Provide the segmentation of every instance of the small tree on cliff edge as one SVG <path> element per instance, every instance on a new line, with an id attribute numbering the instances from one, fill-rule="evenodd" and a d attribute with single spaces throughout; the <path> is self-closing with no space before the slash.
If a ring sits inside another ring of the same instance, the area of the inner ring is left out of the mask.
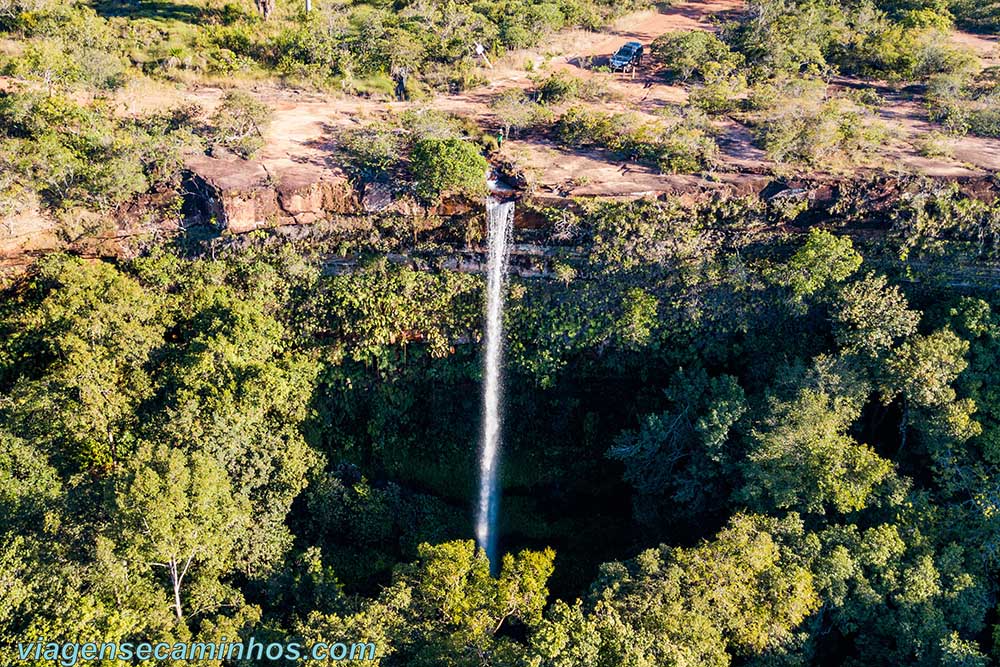
<path id="1" fill-rule="evenodd" d="M 459 139 L 439 139 L 428 138 L 419 140 L 414 146 L 411 165 L 414 176 L 415 193 L 427 203 L 436 203 L 444 193 L 455 193 L 477 194 L 486 192 L 486 174 L 489 164 L 473 143 Z"/>

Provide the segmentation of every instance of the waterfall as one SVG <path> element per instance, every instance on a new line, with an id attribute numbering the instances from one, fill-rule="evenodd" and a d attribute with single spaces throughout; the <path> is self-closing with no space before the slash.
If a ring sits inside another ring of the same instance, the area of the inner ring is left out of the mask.
<path id="1" fill-rule="evenodd" d="M 475 526 L 477 543 L 486 553 L 494 572 L 499 565 L 496 552 L 497 542 L 496 528 L 499 510 L 498 467 L 501 442 L 502 418 L 501 410 L 503 382 L 503 326 L 504 292 L 507 280 L 510 242 L 512 237 L 514 202 L 500 202 L 490 197 L 487 201 L 488 243 L 488 265 L 485 350 L 484 355 L 483 422 L 480 446 L 480 482 Z"/>

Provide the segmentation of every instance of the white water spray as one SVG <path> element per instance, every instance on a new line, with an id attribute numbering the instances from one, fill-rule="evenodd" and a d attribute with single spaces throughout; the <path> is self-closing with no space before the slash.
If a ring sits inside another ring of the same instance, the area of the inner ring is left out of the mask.
<path id="1" fill-rule="evenodd" d="M 502 423 L 501 409 L 503 382 L 503 326 L 504 292 L 507 281 L 510 243 L 512 236 L 514 205 L 513 201 L 499 202 L 491 197 L 487 201 L 488 241 L 488 270 L 486 316 L 486 343 L 484 358 L 483 425 L 480 446 L 480 481 L 476 520 L 476 537 L 478 545 L 484 549 L 493 568 L 498 567 L 496 527 L 499 510 L 499 493 L 497 479 Z"/>

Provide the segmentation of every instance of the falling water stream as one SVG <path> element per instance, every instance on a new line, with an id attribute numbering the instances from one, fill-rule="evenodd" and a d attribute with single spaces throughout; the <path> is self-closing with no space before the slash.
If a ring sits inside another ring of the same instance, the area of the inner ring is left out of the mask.
<path id="1" fill-rule="evenodd" d="M 494 571 L 498 568 L 496 528 L 499 510 L 498 467 L 501 444 L 502 419 L 501 408 L 503 384 L 503 314 L 514 213 L 514 201 L 500 202 L 491 197 L 487 201 L 488 239 L 488 265 L 485 350 L 484 355 L 483 422 L 480 446 L 480 478 L 476 520 L 476 537 L 478 545 L 484 549 Z"/>

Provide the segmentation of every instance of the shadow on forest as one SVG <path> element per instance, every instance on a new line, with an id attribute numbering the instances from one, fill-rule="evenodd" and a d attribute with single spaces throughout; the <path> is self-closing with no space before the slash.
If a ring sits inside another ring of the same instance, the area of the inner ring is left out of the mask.
<path id="1" fill-rule="evenodd" d="M 183 22 L 194 24 L 203 22 L 214 15 L 218 14 L 218 10 L 170 0 L 141 0 L 137 2 L 133 0 L 101 0 L 93 3 L 94 9 L 102 16 L 106 18 L 115 17 L 144 18 L 158 20 Z"/>

